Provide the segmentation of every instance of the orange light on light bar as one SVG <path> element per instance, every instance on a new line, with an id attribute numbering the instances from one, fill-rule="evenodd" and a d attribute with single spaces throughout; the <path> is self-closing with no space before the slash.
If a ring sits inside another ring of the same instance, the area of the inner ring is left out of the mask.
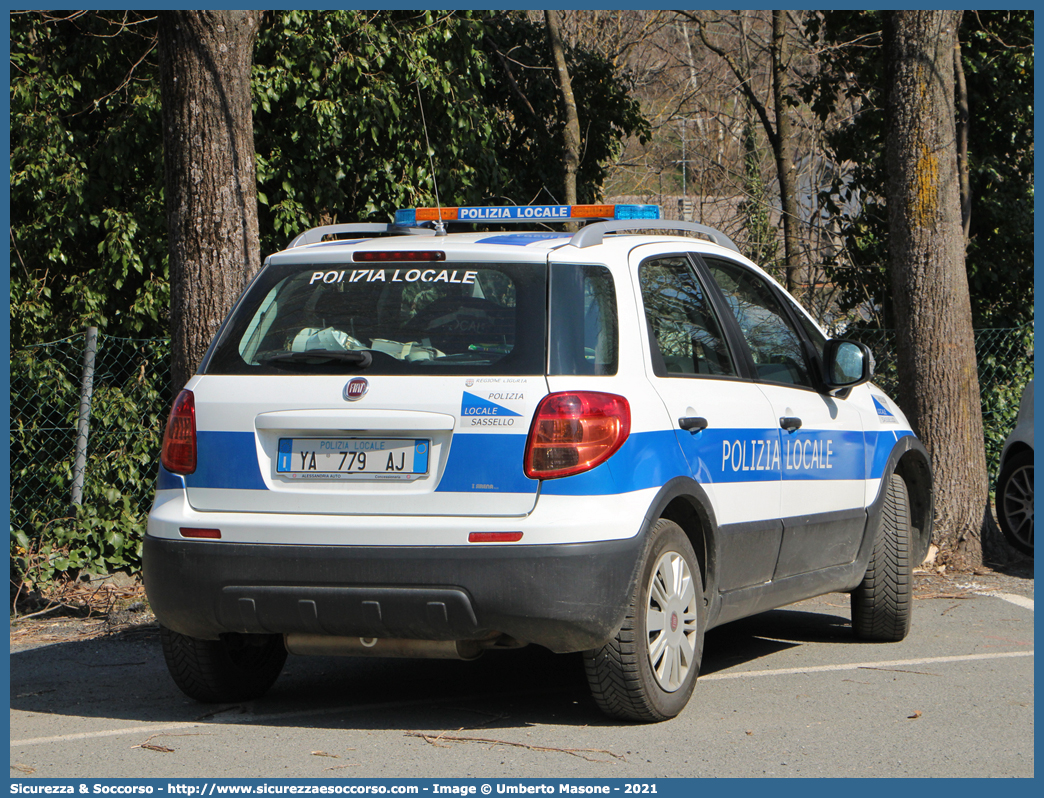
<path id="1" fill-rule="evenodd" d="M 613 219 L 615 212 L 615 205 L 574 205 L 570 207 L 570 218 L 606 218 Z"/>
<path id="2" fill-rule="evenodd" d="M 454 221 L 458 219 L 459 207 L 450 207 L 436 208 L 431 207 L 427 208 L 418 208 L 415 210 L 417 222 L 434 221 Z"/>

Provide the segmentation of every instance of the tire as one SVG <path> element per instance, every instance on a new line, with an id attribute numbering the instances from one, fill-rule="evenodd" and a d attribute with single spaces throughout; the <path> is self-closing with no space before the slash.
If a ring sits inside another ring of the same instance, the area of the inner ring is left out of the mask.
<path id="1" fill-rule="evenodd" d="M 1022 451 L 1007 460 L 1001 471 L 996 490 L 996 503 L 998 519 L 1003 533 L 1009 544 L 1021 552 L 1030 556 L 1034 555 L 1034 513 L 1033 509 L 1034 493 L 1034 456 L 1032 451 Z"/>
<path id="2" fill-rule="evenodd" d="M 161 626 L 161 639 L 164 656 L 170 673 L 178 687 L 188 696 L 203 703 L 220 703 L 244 701 L 262 697 L 274 683 L 282 670 L 287 654 L 280 635 L 224 635 L 218 640 L 202 640 L 186 636 Z"/>
<path id="3" fill-rule="evenodd" d="M 602 647 L 584 653 L 585 670 L 594 700 L 603 712 L 614 718 L 646 722 L 664 721 L 678 715 L 689 701 L 700 666 L 705 628 L 704 596 L 700 570 L 690 542 L 680 527 L 672 521 L 660 519 L 651 530 L 626 617 L 617 635 Z"/>
<path id="4" fill-rule="evenodd" d="M 912 534 L 908 491 L 905 481 L 898 474 L 891 474 L 887 484 L 887 491 L 879 525 L 875 533 L 874 546 L 867 570 L 860 585 L 851 594 L 852 623 L 856 636 L 864 640 L 884 642 L 897 642 L 905 638 L 910 630 L 912 610 Z"/>

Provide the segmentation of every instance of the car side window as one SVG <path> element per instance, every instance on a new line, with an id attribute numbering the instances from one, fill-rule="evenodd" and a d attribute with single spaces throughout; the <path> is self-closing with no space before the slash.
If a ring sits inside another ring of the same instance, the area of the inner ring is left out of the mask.
<path id="1" fill-rule="evenodd" d="M 649 260 L 640 265 L 638 274 L 647 321 L 651 335 L 651 344 L 659 352 L 667 375 L 697 375 L 736 376 L 736 370 L 717 319 L 704 290 L 698 281 L 687 258 L 682 255 Z"/>
<path id="2" fill-rule="evenodd" d="M 741 265 L 715 258 L 703 257 L 704 261 L 723 294 L 749 346 L 759 379 L 770 382 L 810 387 L 815 387 L 799 334 L 787 315 L 785 309 L 767 281 Z"/>

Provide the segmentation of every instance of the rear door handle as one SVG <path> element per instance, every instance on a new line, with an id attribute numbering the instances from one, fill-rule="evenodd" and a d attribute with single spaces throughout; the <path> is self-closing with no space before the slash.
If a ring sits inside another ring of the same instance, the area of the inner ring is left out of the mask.
<path id="1" fill-rule="evenodd" d="M 802 420 L 797 417 L 780 417 L 780 426 L 785 430 L 791 433 L 802 427 Z"/>
<path id="2" fill-rule="evenodd" d="M 708 425 L 706 418 L 700 417 L 683 417 L 678 419 L 679 428 L 695 433 L 705 429 Z"/>

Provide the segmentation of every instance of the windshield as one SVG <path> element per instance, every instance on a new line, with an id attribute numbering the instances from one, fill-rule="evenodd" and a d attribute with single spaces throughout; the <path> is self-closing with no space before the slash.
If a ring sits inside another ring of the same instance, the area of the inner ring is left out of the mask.
<path id="1" fill-rule="evenodd" d="M 546 267 L 542 265 L 481 263 L 391 264 L 359 269 L 358 264 L 269 266 L 257 279 L 222 332 L 204 372 L 222 374 L 287 373 L 342 373 L 361 370 L 378 374 L 543 374 L 546 320 Z"/>

